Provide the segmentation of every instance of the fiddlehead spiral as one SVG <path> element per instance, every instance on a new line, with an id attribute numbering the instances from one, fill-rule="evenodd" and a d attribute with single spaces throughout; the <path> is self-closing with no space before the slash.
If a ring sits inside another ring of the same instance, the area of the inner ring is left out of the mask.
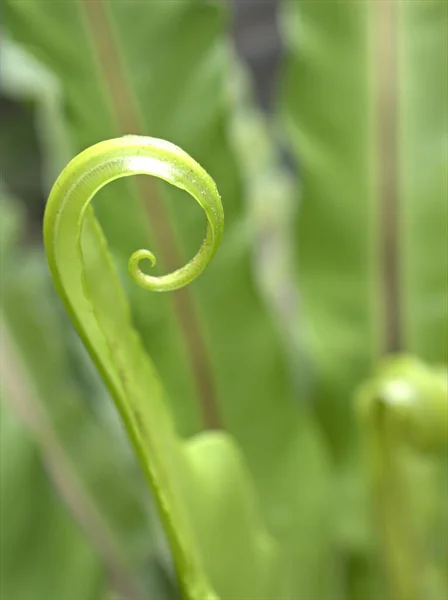
<path id="1" fill-rule="evenodd" d="M 378 376 L 364 386 L 360 392 L 358 405 L 359 415 L 366 426 L 378 430 L 386 427 L 388 435 L 397 445 L 404 444 L 421 453 L 443 453 L 448 444 L 448 392 L 446 371 L 431 369 L 413 357 L 403 356 L 387 360 L 380 368 Z"/>
<path id="2" fill-rule="evenodd" d="M 208 222 L 206 236 L 200 249 L 194 258 L 185 265 L 169 274 L 157 277 L 145 274 L 140 267 L 141 260 L 148 260 L 154 267 L 156 260 L 154 254 L 145 248 L 134 252 L 129 260 L 129 272 L 137 284 L 146 289 L 153 291 L 169 291 L 179 289 L 192 281 L 203 271 L 214 255 L 221 241 L 224 221 L 222 203 L 214 181 L 199 164 L 180 148 L 166 141 L 154 138 L 129 135 L 124 137 L 101 142 L 87 149 L 71 161 L 63 171 L 54 186 L 49 198 L 45 217 L 44 235 L 47 247 L 51 247 L 51 236 L 60 215 L 70 213 L 72 218 L 77 220 L 79 240 L 84 214 L 90 202 L 98 191 L 108 183 L 118 178 L 140 174 L 151 175 L 162 179 L 187 192 L 195 198 L 206 214 Z"/>
<path id="3" fill-rule="evenodd" d="M 190 262 L 173 272 L 159 277 L 152 277 L 141 272 L 140 261 L 148 258 L 153 265 L 156 257 L 148 250 L 138 250 L 132 254 L 129 263 L 130 273 L 139 285 L 153 291 L 175 290 L 189 283 L 202 272 L 217 250 L 223 231 L 223 210 L 219 194 L 211 177 L 187 154 L 173 144 L 157 139 L 134 135 L 99 143 L 86 150 L 72 160 L 57 179 L 50 194 L 44 217 L 44 243 L 52 278 L 69 315 L 107 387 L 121 417 L 148 483 L 152 490 L 168 539 L 184 596 L 188 600 L 218 599 L 203 568 L 200 547 L 192 521 L 191 511 L 186 505 L 185 496 L 195 489 L 194 479 L 165 402 L 163 389 L 154 367 L 132 322 L 131 311 L 102 231 L 89 206 L 95 194 L 108 183 L 121 177 L 143 174 L 156 176 L 192 195 L 204 210 L 208 221 L 205 239 L 198 253 Z"/>
<path id="4" fill-rule="evenodd" d="M 388 575 L 392 597 L 402 600 L 417 600 L 428 596 L 427 591 L 428 570 L 423 559 L 408 492 L 412 486 L 406 464 L 406 458 L 410 451 L 423 455 L 443 455 L 448 445 L 448 393 L 446 373 L 428 367 L 413 357 L 401 356 L 386 360 L 379 370 L 377 376 L 363 386 L 359 393 L 357 407 L 365 438 L 373 504 L 382 546 L 382 555 Z"/>

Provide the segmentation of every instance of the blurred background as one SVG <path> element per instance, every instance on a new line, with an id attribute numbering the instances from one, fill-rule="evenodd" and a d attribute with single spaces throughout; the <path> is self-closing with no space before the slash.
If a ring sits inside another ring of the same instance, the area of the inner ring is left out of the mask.
<path id="1" fill-rule="evenodd" d="M 192 155 L 214 177 L 223 199 L 226 223 L 223 245 L 207 271 L 185 291 L 158 295 L 139 290 L 127 275 L 127 259 L 136 248 L 150 247 L 158 257 L 157 275 L 178 267 L 196 252 L 206 228 L 201 208 L 165 183 L 113 182 L 98 194 L 93 204 L 130 303 L 134 324 L 162 380 L 175 428 L 186 439 L 205 429 L 225 429 L 235 438 L 245 457 L 266 526 L 282 548 L 283 583 L 274 600 L 447 600 L 448 537 L 447 533 L 446 376 L 448 323 L 447 202 L 447 6 L 445 1 L 381 2 L 266 0 L 66 0 L 3 0 L 0 48 L 1 456 L 0 518 L 1 598 L 7 600 L 171 600 L 180 597 L 168 547 L 156 511 L 107 391 L 54 292 L 44 254 L 41 230 L 46 198 L 59 172 L 78 152 L 99 141 L 130 133 L 170 139 Z M 414 566 L 407 597 L 397 595 L 397 563 L 379 523 L 365 443 L 369 434 L 356 417 L 357 390 L 380 385 L 388 355 L 406 356 L 394 372 L 430 410 L 423 409 L 419 436 L 434 443 L 409 442 L 406 428 L 398 467 L 405 480 L 406 539 L 398 547 L 412 549 L 403 563 Z"/>

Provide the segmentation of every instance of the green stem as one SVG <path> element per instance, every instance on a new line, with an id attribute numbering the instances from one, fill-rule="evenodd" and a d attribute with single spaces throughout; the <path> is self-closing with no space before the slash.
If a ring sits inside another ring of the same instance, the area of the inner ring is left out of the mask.
<path id="1" fill-rule="evenodd" d="M 407 487 L 403 467 L 400 463 L 401 445 L 394 436 L 393 423 L 386 404 L 379 397 L 377 401 L 376 416 L 369 434 L 371 465 L 370 464 L 373 502 L 381 545 L 381 551 L 386 568 L 391 600 L 422 600 L 421 590 L 423 576 L 421 559 L 411 517 L 406 493 Z"/>
<path id="2" fill-rule="evenodd" d="M 128 265 L 131 275 L 140 286 L 152 291 L 168 291 L 178 289 L 193 281 L 205 268 L 217 250 L 222 236 L 224 220 L 222 203 L 214 181 L 187 153 L 169 142 L 153 138 L 127 135 L 121 138 L 104 141 L 86 150 L 74 158 L 58 177 L 50 194 L 44 217 L 44 239 L 47 258 L 53 280 L 70 317 L 106 384 L 118 410 L 155 499 L 168 539 L 184 596 L 188 600 L 217 600 L 203 567 L 195 530 L 185 503 L 185 491 L 196 485 L 188 461 L 166 405 L 163 390 L 154 368 L 132 323 L 131 311 L 101 230 L 90 209 L 90 203 L 97 192 L 110 182 L 119 178 L 140 174 L 155 176 L 189 193 L 204 210 L 207 220 L 206 236 L 196 256 L 185 265 L 166 275 L 156 277 L 147 275 L 140 270 L 140 261 L 146 259 L 155 264 L 155 256 L 148 250 L 138 250 L 132 254 Z"/>
<path id="3" fill-rule="evenodd" d="M 446 452 L 448 436 L 448 398 L 446 374 L 430 368 L 413 357 L 402 356 L 387 359 L 380 368 L 378 376 L 363 387 L 359 396 L 359 408 L 366 440 L 373 501 L 383 560 L 387 573 L 391 600 L 427 600 L 428 573 L 430 569 L 428 558 L 424 555 L 422 542 L 416 519 L 413 514 L 410 493 L 417 483 L 412 481 L 408 472 L 406 459 L 411 449 L 416 453 L 436 456 Z"/>

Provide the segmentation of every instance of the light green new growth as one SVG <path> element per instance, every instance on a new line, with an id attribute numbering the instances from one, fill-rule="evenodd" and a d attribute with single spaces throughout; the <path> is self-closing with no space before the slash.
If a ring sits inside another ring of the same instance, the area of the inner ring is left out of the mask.
<path id="1" fill-rule="evenodd" d="M 408 495 L 410 487 L 409 477 L 405 465 L 406 454 L 410 451 L 423 454 L 445 454 L 448 444 L 448 395 L 446 371 L 431 369 L 413 357 L 402 356 L 386 360 L 380 369 L 377 376 L 360 390 L 358 402 L 359 415 L 365 431 L 374 508 L 376 512 L 380 538 L 392 596 L 401 600 L 419 600 L 427 596 L 427 566 L 416 528 Z"/>
<path id="2" fill-rule="evenodd" d="M 129 270 L 133 278 L 140 286 L 153 291 L 169 291 L 178 289 L 190 283 L 204 270 L 219 246 L 222 237 L 224 222 L 223 207 L 215 183 L 203 168 L 186 153 L 175 145 L 160 139 L 131 135 L 101 142 L 84 151 L 71 161 L 58 178 L 49 197 L 45 218 L 44 233 L 46 247 L 52 273 L 56 273 L 55 257 L 52 252 L 52 239 L 58 232 L 58 219 L 65 218 L 68 212 L 79 215 L 76 223 L 77 235 L 73 239 L 79 241 L 83 219 L 87 208 L 94 195 L 108 183 L 119 178 L 140 174 L 156 176 L 181 189 L 185 190 L 194 197 L 206 213 L 208 224 L 206 237 L 197 255 L 188 263 L 170 274 L 159 277 L 148 276 L 140 270 L 140 262 L 147 258 L 154 267 L 156 260 L 154 254 L 146 249 L 140 249 L 133 253 L 129 260 Z"/>
<path id="3" fill-rule="evenodd" d="M 205 432 L 185 442 L 175 432 L 162 387 L 154 367 L 133 327 L 129 306 L 108 251 L 106 241 L 89 205 L 96 192 L 109 182 L 120 177 L 141 174 L 153 175 L 189 192 L 205 211 L 208 221 L 206 237 L 199 252 L 189 263 L 168 275 L 153 278 L 140 271 L 140 260 L 147 259 L 154 263 L 154 255 L 148 250 L 136 250 L 129 261 L 129 271 L 138 284 L 152 291 L 174 290 L 189 283 L 202 272 L 217 250 L 223 231 L 223 208 L 214 182 L 202 168 L 183 151 L 168 142 L 147 137 L 128 136 L 98 144 L 81 153 L 64 169 L 51 191 L 44 219 L 44 239 L 47 257 L 54 282 L 70 316 L 106 384 L 117 407 L 154 496 L 170 546 L 181 589 L 186 600 L 217 600 L 221 598 L 271 597 L 276 594 L 279 568 L 278 549 L 261 520 L 256 495 L 240 449 L 231 436 L 223 432 Z"/>
<path id="4" fill-rule="evenodd" d="M 165 407 L 161 386 L 132 326 L 128 306 L 109 256 L 103 235 L 89 207 L 92 198 L 106 184 L 118 178 L 139 174 L 156 176 L 186 191 L 194 197 L 205 211 L 208 221 L 207 234 L 199 252 L 189 263 L 168 275 L 153 277 L 144 274 L 139 268 L 140 260 L 147 258 L 154 264 L 156 257 L 148 250 L 137 250 L 130 258 L 129 271 L 139 285 L 154 291 L 174 290 L 186 285 L 202 272 L 218 248 L 223 230 L 223 209 L 216 186 L 210 176 L 188 154 L 169 142 L 148 137 L 126 136 L 102 142 L 86 150 L 73 159 L 57 179 L 50 194 L 44 218 L 44 240 L 47 257 L 53 279 L 69 314 L 111 392 L 153 491 L 168 537 L 184 594 L 188 600 L 216 599 L 204 573 L 195 538 L 183 500 L 188 501 L 191 473 L 181 442 L 175 433 Z"/>

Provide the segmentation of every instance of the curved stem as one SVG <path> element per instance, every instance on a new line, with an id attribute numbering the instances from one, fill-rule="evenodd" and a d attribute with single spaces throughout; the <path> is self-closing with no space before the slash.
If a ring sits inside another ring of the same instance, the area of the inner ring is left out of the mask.
<path id="1" fill-rule="evenodd" d="M 90 203 L 97 191 L 113 180 L 136 174 L 154 175 L 191 194 L 204 210 L 208 221 L 206 236 L 199 251 L 190 262 L 169 274 L 158 277 L 148 276 L 140 270 L 140 260 L 149 259 L 153 265 L 156 259 L 151 251 L 143 249 L 133 252 L 129 262 L 130 273 L 138 284 L 151 291 L 166 291 L 178 289 L 188 284 L 203 271 L 217 250 L 223 233 L 223 210 L 220 197 L 212 178 L 190 156 L 174 145 L 159 139 L 135 136 L 127 136 L 99 143 L 86 150 L 72 160 L 58 178 L 50 194 L 44 218 L 44 243 L 53 281 L 78 332 L 107 386 L 119 412 L 156 501 L 167 535 L 185 598 L 189 600 L 218 600 L 204 571 L 195 529 L 184 501 L 186 490 L 195 485 L 181 442 L 175 431 L 156 372 L 132 324 L 131 313 L 101 230 L 90 209 Z"/>
<path id="2" fill-rule="evenodd" d="M 58 221 L 62 218 L 66 221 L 69 213 L 71 223 L 77 227 L 76 237 L 79 245 L 82 224 L 86 211 L 94 195 L 108 183 L 118 178 L 140 174 L 156 176 L 187 192 L 193 196 L 205 211 L 208 223 L 206 236 L 200 249 L 194 258 L 185 265 L 171 273 L 158 277 L 147 275 L 140 268 L 140 262 L 147 258 L 154 267 L 156 260 L 154 254 L 145 248 L 134 252 L 129 260 L 129 271 L 136 283 L 146 289 L 153 291 L 171 291 L 183 287 L 192 281 L 203 271 L 214 255 L 221 241 L 224 223 L 223 208 L 215 183 L 202 167 L 180 148 L 166 141 L 154 138 L 128 135 L 121 138 L 104 141 L 89 148 L 73 159 L 60 175 L 51 192 L 46 209 L 44 225 L 44 238 L 50 264 L 53 271 L 58 271 L 51 250 L 54 235 L 58 228 Z"/>

